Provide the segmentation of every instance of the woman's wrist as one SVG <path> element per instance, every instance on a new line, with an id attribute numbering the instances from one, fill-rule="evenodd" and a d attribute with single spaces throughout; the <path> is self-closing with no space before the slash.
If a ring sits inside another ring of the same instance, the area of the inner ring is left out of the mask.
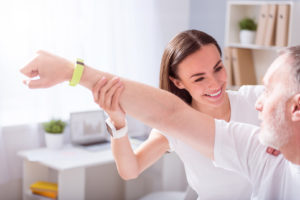
<path id="1" fill-rule="evenodd" d="M 126 125 L 126 124 L 125 120 L 122 120 L 122 122 L 116 122 L 112 120 L 117 131 L 118 130 L 119 130 L 125 127 Z"/>
<path id="2" fill-rule="evenodd" d="M 113 114 L 114 113 L 108 112 L 108 117 L 109 115 L 110 120 L 113 124 L 117 131 L 118 130 L 124 128 L 126 125 L 126 118 L 124 117 L 120 119 L 122 120 L 117 119 L 119 118 L 117 117 Z"/>
<path id="3" fill-rule="evenodd" d="M 114 123 L 111 119 L 112 118 L 108 118 L 105 122 L 106 122 L 107 129 L 110 134 L 113 137 L 111 138 L 117 139 L 121 138 L 127 135 L 128 129 L 127 124 L 125 119 L 125 125 L 120 129 L 118 129 Z"/>

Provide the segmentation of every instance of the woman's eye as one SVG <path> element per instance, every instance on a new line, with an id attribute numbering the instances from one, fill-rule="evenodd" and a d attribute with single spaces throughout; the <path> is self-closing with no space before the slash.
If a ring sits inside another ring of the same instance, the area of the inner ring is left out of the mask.
<path id="1" fill-rule="evenodd" d="M 204 78 L 202 77 L 197 79 L 194 81 L 197 82 L 204 80 Z"/>
<path id="2" fill-rule="evenodd" d="M 216 68 L 215 71 L 216 72 L 220 71 L 220 70 L 224 67 L 220 66 Z"/>

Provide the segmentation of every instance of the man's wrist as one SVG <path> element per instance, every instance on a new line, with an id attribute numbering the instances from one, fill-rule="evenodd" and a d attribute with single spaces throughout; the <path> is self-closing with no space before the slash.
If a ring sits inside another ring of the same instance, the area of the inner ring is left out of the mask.
<path id="1" fill-rule="evenodd" d="M 75 63 L 68 61 L 66 65 L 65 74 L 65 81 L 70 81 L 72 78 L 75 67 Z"/>

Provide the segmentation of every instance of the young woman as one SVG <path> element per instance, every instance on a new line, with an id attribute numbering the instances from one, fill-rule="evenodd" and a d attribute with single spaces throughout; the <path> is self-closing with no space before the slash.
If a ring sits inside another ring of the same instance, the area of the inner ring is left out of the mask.
<path id="1" fill-rule="evenodd" d="M 222 119 L 226 121 L 236 121 L 259 125 L 258 114 L 254 107 L 255 101 L 263 90 L 263 86 L 245 86 L 240 88 L 239 91 L 226 91 L 226 83 L 227 75 L 221 59 L 221 50 L 214 38 L 203 32 L 195 30 L 189 30 L 179 34 L 170 41 L 164 52 L 161 64 L 160 79 L 160 88 L 175 94 L 196 110 L 218 119 Z M 246 179 L 239 174 L 215 167 L 212 161 L 202 155 L 184 143 L 176 139 L 166 135 L 158 130 L 152 129 L 148 139 L 134 152 L 131 147 L 127 134 L 121 134 L 119 137 L 112 137 L 112 150 L 120 176 L 126 180 L 135 178 L 147 168 L 155 162 L 168 151 L 175 151 L 183 162 L 186 172 L 187 179 L 189 184 L 197 193 L 199 199 L 250 199 L 251 191 L 251 185 Z M 119 98 L 124 88 L 118 78 L 114 78 L 107 82 L 105 86 L 101 87 L 98 82 L 93 89 L 93 93 L 97 103 L 107 112 L 110 118 L 109 123 L 113 125 L 116 129 L 126 133 L 126 128 L 125 113 L 119 105 Z"/>

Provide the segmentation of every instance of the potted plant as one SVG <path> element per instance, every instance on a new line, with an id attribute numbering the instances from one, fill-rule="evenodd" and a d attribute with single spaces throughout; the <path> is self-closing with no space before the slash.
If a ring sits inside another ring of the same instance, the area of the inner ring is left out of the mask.
<path id="1" fill-rule="evenodd" d="M 43 127 L 45 132 L 45 137 L 46 145 L 48 148 L 55 149 L 60 149 L 63 145 L 63 138 L 64 140 L 63 134 L 66 123 L 61 120 L 57 120 L 53 119 L 48 122 L 43 123 Z"/>
<path id="2" fill-rule="evenodd" d="M 252 44 L 254 43 L 255 35 L 257 27 L 257 25 L 253 19 L 249 18 L 245 17 L 247 18 L 243 18 L 239 23 L 240 31 L 240 42 L 243 44 Z"/>

